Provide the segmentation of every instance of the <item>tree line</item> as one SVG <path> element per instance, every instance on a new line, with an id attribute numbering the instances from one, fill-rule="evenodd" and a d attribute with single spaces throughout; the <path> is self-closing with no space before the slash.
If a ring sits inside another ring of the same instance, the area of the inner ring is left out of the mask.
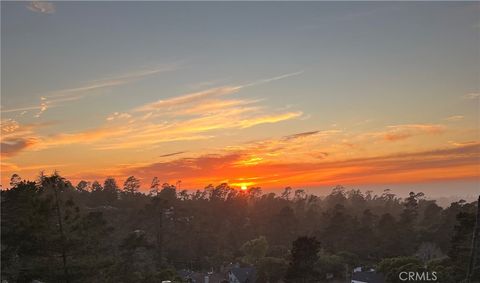
<path id="1" fill-rule="evenodd" d="M 176 186 L 153 179 L 146 193 L 140 191 L 140 181 L 131 175 L 120 188 L 114 178 L 107 178 L 103 183 L 82 181 L 75 186 L 57 173 L 46 175 L 42 173 L 36 181 L 23 180 L 17 175 L 12 176 L 9 190 L 1 190 L 1 271 L 2 279 L 11 282 L 30 282 L 34 280 L 49 282 L 158 282 L 164 280 L 183 282 L 179 272 L 185 270 L 224 272 L 234 263 L 255 267 L 257 271 L 257 282 L 324 282 L 347 278 L 355 266 L 373 267 L 382 272 L 390 282 L 397 282 L 397 274 L 403 270 L 432 270 L 436 272 L 440 282 L 459 282 L 464 279 L 470 254 L 477 202 L 468 203 L 460 199 L 444 209 L 418 191 L 402 198 L 386 190 L 380 195 L 337 186 L 324 198 L 288 187 L 279 193 L 263 193 L 260 187 L 251 187 L 244 191 L 232 188 L 228 184 L 210 185 L 196 191 L 178 190 Z M 476 271 L 472 279 L 480 282 L 480 276 Z"/>

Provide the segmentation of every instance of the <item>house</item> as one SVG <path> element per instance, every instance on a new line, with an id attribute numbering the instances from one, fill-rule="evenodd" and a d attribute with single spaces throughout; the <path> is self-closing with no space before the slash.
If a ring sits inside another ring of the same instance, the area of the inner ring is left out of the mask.
<path id="1" fill-rule="evenodd" d="M 234 267 L 236 268 L 232 268 L 228 274 L 229 283 L 254 283 L 256 280 L 256 272 L 255 268 L 251 267 L 244 267 L 242 268 L 238 267 Z"/>
<path id="2" fill-rule="evenodd" d="M 379 273 L 377 273 L 374 269 L 362 270 L 362 268 L 361 267 L 357 267 L 352 274 L 351 283 L 385 283 L 385 280 L 383 274 Z"/>

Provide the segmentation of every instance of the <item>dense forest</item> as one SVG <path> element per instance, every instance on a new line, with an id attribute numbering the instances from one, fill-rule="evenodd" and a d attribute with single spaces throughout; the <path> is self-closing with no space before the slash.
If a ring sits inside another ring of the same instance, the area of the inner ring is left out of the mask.
<path id="1" fill-rule="evenodd" d="M 224 184 L 216 186 L 210 185 L 198 191 L 178 190 L 175 185 L 163 184 L 156 178 L 150 184 L 141 186 L 140 181 L 132 176 L 121 186 L 111 177 L 102 183 L 81 181 L 75 186 L 58 174 L 42 175 L 35 181 L 22 180 L 18 175 L 12 175 L 10 188 L 1 191 L 1 275 L 4 282 L 30 282 L 37 280 L 44 282 L 160 282 L 164 280 L 184 282 L 180 274 L 182 270 L 218 273 L 224 272 L 233 264 L 256 267 L 258 282 L 328 282 L 332 280 L 346 280 L 352 269 L 359 266 L 375 268 L 385 274 L 388 282 L 397 282 L 400 270 L 435 270 L 440 283 L 459 282 L 465 279 L 470 256 L 477 202 L 468 203 L 460 200 L 442 208 L 419 192 L 413 192 L 406 196 L 396 196 L 387 190 L 381 195 L 335 187 L 328 196 L 320 197 L 287 187 L 279 193 L 263 193 L 258 186 L 239 191 Z M 477 271 L 471 282 L 480 282 L 480 276 Z"/>

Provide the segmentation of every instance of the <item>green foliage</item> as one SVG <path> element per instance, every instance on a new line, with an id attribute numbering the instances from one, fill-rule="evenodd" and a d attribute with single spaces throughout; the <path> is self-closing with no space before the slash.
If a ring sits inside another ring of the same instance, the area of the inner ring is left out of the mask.
<path id="1" fill-rule="evenodd" d="M 342 277 L 345 273 L 345 264 L 344 260 L 341 256 L 337 255 L 331 255 L 323 253 L 321 253 L 315 265 L 315 268 L 320 275 L 321 273 L 321 277 L 324 278 L 327 274 L 331 274 L 337 278 Z"/>
<path id="2" fill-rule="evenodd" d="M 460 273 L 460 274 L 457 273 L 455 269 L 456 269 L 453 265 L 451 260 L 449 258 L 445 258 L 443 259 L 430 261 L 428 264 L 429 269 L 433 271 L 437 272 L 438 282 L 447 283 L 456 283 L 461 282 L 464 278 L 464 274 Z"/>
<path id="3" fill-rule="evenodd" d="M 469 207 L 469 211 L 464 212 L 460 212 L 457 216 L 457 224 L 454 229 L 455 233 L 451 241 L 451 248 L 448 254 L 451 260 L 453 268 L 454 274 L 462 275 L 467 273 L 468 264 L 470 257 L 471 251 L 472 239 L 475 223 L 475 215 L 473 207 Z M 472 279 L 473 282 L 480 281 L 480 271 L 477 267 L 473 274 Z M 459 280 L 465 278 L 462 276 L 456 276 L 455 278 Z"/>
<path id="4" fill-rule="evenodd" d="M 319 274 L 315 267 L 316 264 L 319 259 L 318 253 L 320 248 L 320 242 L 317 241 L 315 237 L 305 237 L 300 237 L 295 240 L 292 245 L 291 256 L 291 261 L 287 271 L 286 278 L 289 282 L 312 282 L 319 278 Z"/>
<path id="5" fill-rule="evenodd" d="M 407 272 L 414 271 L 412 272 L 418 271 L 420 272 L 425 271 L 422 262 L 418 258 L 412 257 L 398 257 L 392 258 L 383 259 L 378 265 L 376 269 L 384 274 L 387 282 L 397 283 L 402 282 L 399 277 L 400 272 Z"/>
<path id="6" fill-rule="evenodd" d="M 379 265 L 393 279 L 396 271 L 407 269 L 436 271 L 442 282 L 461 282 L 466 274 L 466 263 L 469 259 L 476 203 L 455 202 L 446 208 L 441 208 L 433 201 L 423 199 L 422 193 L 412 193 L 404 200 L 387 191 L 380 195 L 337 187 L 325 198 L 307 194 L 304 190 L 288 188 L 280 195 L 272 193 L 262 194 L 260 187 L 241 192 L 224 184 L 190 192 L 185 190 L 178 192 L 176 186 L 153 179 L 150 194 L 141 193 L 139 180 L 132 176 L 126 182 L 122 194 L 113 178 L 108 178 L 103 184 L 83 182 L 75 187 L 56 173 L 50 176 L 41 175 L 37 182 L 22 181 L 19 175 L 12 176 L 10 189 L 1 191 L 1 246 L 1 277 L 13 282 L 30 282 L 35 279 L 50 282 L 159 282 L 163 280 L 179 281 L 175 270 L 185 269 L 220 272 L 232 263 L 239 262 L 256 267 L 259 282 L 278 282 L 282 277 L 288 282 L 305 282 L 331 274 L 335 280 L 345 280 L 345 274 L 354 267 Z M 322 240 L 322 252 L 318 243 L 317 239 Z"/>
<path id="7" fill-rule="evenodd" d="M 76 281 L 81 282 L 85 280 L 95 282 L 86 278 L 98 278 L 107 266 L 100 264 L 103 255 L 98 248 L 107 231 L 106 224 L 101 214 L 95 213 L 82 214 L 71 197 L 76 191 L 71 185 L 55 173 L 51 176 L 42 176 L 38 185 L 32 182 L 20 182 L 14 187 L 7 191 L 2 191 L 2 278 L 16 282 L 29 282 L 35 279 L 54 282 L 63 281 L 72 282 Z"/>
<path id="8" fill-rule="evenodd" d="M 288 267 L 288 263 L 285 259 L 281 258 L 269 257 L 264 257 L 258 262 L 257 267 L 257 282 L 277 282 L 284 278 Z"/>
<path id="9" fill-rule="evenodd" d="M 261 259 L 265 257 L 268 247 L 268 243 L 265 237 L 261 235 L 261 237 L 248 241 L 242 245 L 241 249 L 245 255 L 243 258 L 244 262 L 253 265 L 255 265 L 259 263 Z"/>

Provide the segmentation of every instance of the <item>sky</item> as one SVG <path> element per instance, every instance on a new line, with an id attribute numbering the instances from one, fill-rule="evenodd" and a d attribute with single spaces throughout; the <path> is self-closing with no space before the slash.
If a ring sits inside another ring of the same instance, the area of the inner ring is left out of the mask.
<path id="1" fill-rule="evenodd" d="M 50 173 L 56 170 L 75 184 L 81 180 L 91 181 L 114 177 L 121 184 L 130 174 L 140 178 L 146 190 L 154 177 L 190 190 L 225 182 L 236 188 L 258 186 L 270 191 L 290 186 L 321 194 L 336 185 L 355 188 L 422 190 L 437 195 L 473 194 L 479 192 L 480 154 L 479 120 L 480 94 L 480 2 L 120 2 L 1 2 L 1 184 L 7 188 L 13 172 L 26 179 L 35 179 L 41 170 Z"/>

